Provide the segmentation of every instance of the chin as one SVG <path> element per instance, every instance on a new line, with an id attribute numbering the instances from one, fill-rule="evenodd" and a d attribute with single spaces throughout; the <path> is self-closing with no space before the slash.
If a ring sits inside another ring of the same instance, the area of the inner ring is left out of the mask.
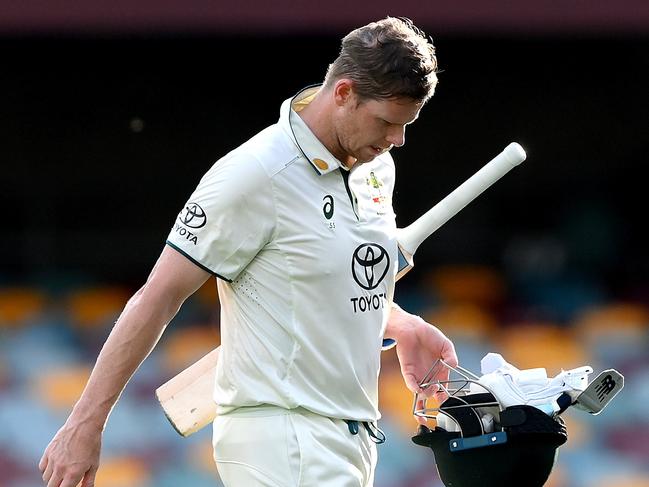
<path id="1" fill-rule="evenodd" d="M 373 161 L 378 155 L 379 154 L 371 153 L 373 154 L 368 154 L 366 150 L 361 156 L 360 154 L 357 158 L 355 155 L 357 162 L 361 163 L 365 163 Z"/>
<path id="2" fill-rule="evenodd" d="M 375 158 L 376 157 L 372 157 L 370 158 L 366 157 L 364 158 L 357 158 L 356 164 L 362 164 L 372 162 Z"/>

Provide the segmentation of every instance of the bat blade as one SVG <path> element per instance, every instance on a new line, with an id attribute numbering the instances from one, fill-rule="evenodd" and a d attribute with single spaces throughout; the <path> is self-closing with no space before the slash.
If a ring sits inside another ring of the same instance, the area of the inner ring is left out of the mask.
<path id="1" fill-rule="evenodd" d="M 212 421 L 216 416 L 216 405 L 213 399 L 213 391 L 215 379 L 215 370 L 220 348 L 218 347 L 159 387 L 156 391 L 156 396 L 161 405 L 168 420 L 179 434 L 186 437 L 201 429 Z"/>
<path id="2" fill-rule="evenodd" d="M 398 252 L 398 267 L 396 279 L 403 277 L 414 265 L 413 255 L 422 242 L 485 190 L 526 158 L 525 152 L 519 144 L 512 143 L 460 186 L 418 219 L 404 229 L 397 230 Z M 214 420 L 216 416 L 216 406 L 212 397 L 212 391 L 215 378 L 215 370 L 219 349 L 217 348 L 157 389 L 156 395 L 168 419 L 176 430 L 183 436 L 189 436 Z M 397 343 L 393 340 L 389 339 L 383 342 L 383 349 L 389 349 Z"/>

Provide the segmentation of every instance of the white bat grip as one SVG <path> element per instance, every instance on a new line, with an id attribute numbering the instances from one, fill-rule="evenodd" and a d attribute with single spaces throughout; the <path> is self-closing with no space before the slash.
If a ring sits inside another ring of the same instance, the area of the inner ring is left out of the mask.
<path id="1" fill-rule="evenodd" d="M 397 230 L 397 240 L 401 248 L 411 255 L 413 255 L 421 243 L 479 195 L 517 165 L 525 160 L 527 154 L 518 143 L 512 142 L 499 154 L 427 212 L 407 227 Z"/>

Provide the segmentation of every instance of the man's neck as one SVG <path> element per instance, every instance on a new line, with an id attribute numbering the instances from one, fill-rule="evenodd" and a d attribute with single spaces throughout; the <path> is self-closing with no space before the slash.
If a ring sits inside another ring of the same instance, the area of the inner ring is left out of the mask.
<path id="1" fill-rule="evenodd" d="M 298 114 L 319 141 L 346 167 L 350 169 L 357 160 L 345 153 L 341 146 L 336 133 L 334 125 L 333 108 L 330 98 L 328 98 L 329 92 L 322 88 L 315 96 L 311 102 L 298 112 Z"/>

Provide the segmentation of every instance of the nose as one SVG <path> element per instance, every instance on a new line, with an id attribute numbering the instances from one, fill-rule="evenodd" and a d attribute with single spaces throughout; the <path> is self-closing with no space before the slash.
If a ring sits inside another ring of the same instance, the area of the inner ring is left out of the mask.
<path id="1" fill-rule="evenodd" d="M 391 127 L 386 137 L 386 141 L 392 145 L 396 147 L 402 147 L 405 143 L 405 126 L 396 125 Z"/>

